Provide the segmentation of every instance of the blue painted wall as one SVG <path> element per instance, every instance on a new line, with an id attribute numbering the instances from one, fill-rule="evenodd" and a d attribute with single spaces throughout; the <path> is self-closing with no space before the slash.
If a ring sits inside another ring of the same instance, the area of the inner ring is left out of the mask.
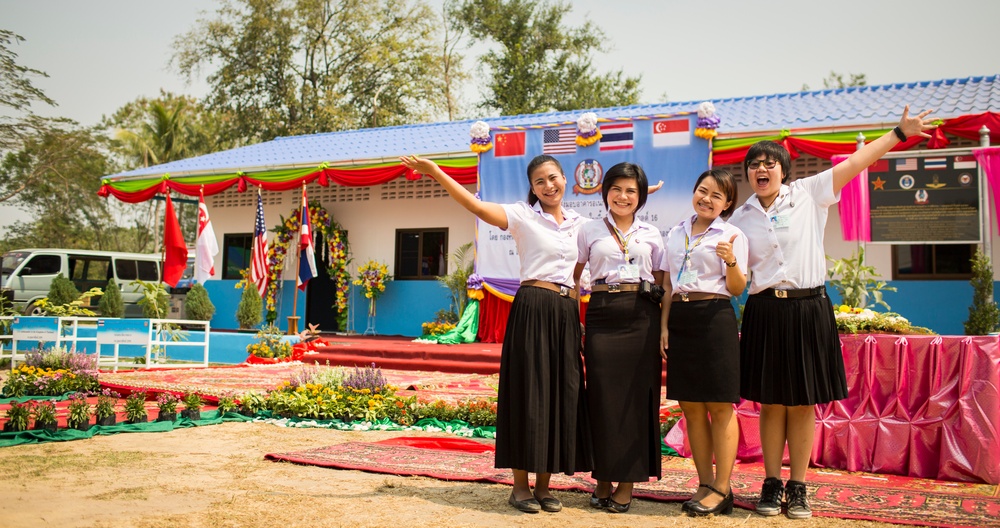
<path id="1" fill-rule="evenodd" d="M 963 324 L 968 317 L 968 309 L 972 302 L 972 287 L 968 281 L 890 281 L 889 284 L 897 288 L 898 292 L 886 292 L 884 298 L 894 311 L 902 315 L 916 325 L 927 327 L 942 335 L 963 335 Z M 435 312 L 449 305 L 449 291 L 436 281 L 394 281 L 389 284 L 386 291 L 377 303 L 375 326 L 377 333 L 384 335 L 418 336 L 422 334 L 421 324 L 434 319 Z M 213 280 L 205 284 L 217 312 L 211 322 L 212 328 L 237 329 L 235 313 L 241 291 L 234 288 L 236 281 Z M 354 306 L 352 330 L 359 334 L 365 331 L 367 324 L 367 301 L 357 288 L 351 287 L 351 300 Z M 279 318 L 284 328 L 285 316 L 290 315 L 294 282 L 285 281 Z M 832 286 L 827 286 L 834 304 L 840 303 L 840 298 Z M 304 315 L 305 301 L 300 294 L 298 314 Z M 1000 291 L 1000 283 L 995 283 L 994 291 Z M 745 294 L 739 300 L 745 303 Z"/>
<path id="2" fill-rule="evenodd" d="M 393 281 L 387 285 L 386 290 L 376 303 L 375 331 L 381 335 L 398 335 L 418 337 L 422 334 L 421 324 L 433 320 L 437 311 L 448 307 L 450 302 L 450 292 L 437 281 Z M 236 280 L 213 280 L 206 283 L 205 287 L 216 310 L 211 323 L 211 328 L 230 329 L 239 328 L 235 315 L 242 291 L 235 288 Z M 358 288 L 352 286 L 350 290 L 351 316 L 348 327 L 358 334 L 363 333 L 367 326 L 368 301 Z M 284 281 L 278 305 L 278 321 L 283 329 L 287 325 L 286 317 L 291 315 L 295 284 L 291 281 Z M 297 314 L 304 319 L 305 311 L 305 295 L 299 294 Z M 303 328 L 304 324 L 300 323 L 299 328 Z"/>

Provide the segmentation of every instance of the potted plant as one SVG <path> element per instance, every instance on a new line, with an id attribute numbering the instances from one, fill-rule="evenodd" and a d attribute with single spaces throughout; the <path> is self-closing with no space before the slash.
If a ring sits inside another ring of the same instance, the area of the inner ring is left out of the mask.
<path id="1" fill-rule="evenodd" d="M 136 391 L 128 395 L 125 402 L 124 408 L 126 416 L 127 422 L 131 424 L 148 422 L 148 414 L 145 407 L 146 395 L 146 391 Z"/>
<path id="2" fill-rule="evenodd" d="M 203 402 L 202 398 L 197 393 L 191 392 L 185 392 L 181 399 L 185 407 L 181 413 L 182 417 L 194 421 L 201 419 L 200 412 Z"/>
<path id="3" fill-rule="evenodd" d="M 90 427 L 90 407 L 85 394 L 77 392 L 70 397 L 68 406 L 67 427 L 71 429 L 76 429 L 82 431 L 87 431 Z"/>
<path id="4" fill-rule="evenodd" d="M 236 317 L 240 329 L 250 329 L 261 323 L 263 317 L 261 313 L 263 308 L 263 303 L 255 285 L 248 278 L 244 284 L 241 299 L 237 306 Z"/>
<path id="5" fill-rule="evenodd" d="M 257 413 L 265 408 L 265 399 L 261 394 L 254 392 L 248 392 L 241 395 L 239 399 L 239 412 L 245 416 L 253 418 Z"/>
<path id="6" fill-rule="evenodd" d="M 834 259 L 828 256 L 827 259 L 833 264 L 828 270 L 831 285 L 841 294 L 842 302 L 852 308 L 864 308 L 870 304 L 881 305 L 887 310 L 891 309 L 888 304 L 883 301 L 883 292 L 895 292 L 897 288 L 887 285 L 886 281 L 876 280 L 880 277 L 873 266 L 864 265 L 864 249 L 860 247 L 855 257 L 852 253 L 851 258 Z"/>
<path id="7" fill-rule="evenodd" d="M 981 249 L 977 249 L 972 261 L 972 278 L 970 282 L 973 288 L 973 302 L 969 309 L 969 317 L 964 324 L 965 335 L 985 335 L 995 332 L 1000 326 L 1000 309 L 994 299 L 993 284 L 993 270 L 988 257 L 983 253 Z"/>
<path id="8" fill-rule="evenodd" d="M 57 430 L 56 409 L 55 404 L 51 401 L 38 401 L 33 406 L 32 412 L 34 419 L 34 430 L 45 430 L 53 433 Z"/>
<path id="9" fill-rule="evenodd" d="M 97 395 L 97 402 L 94 409 L 97 425 L 106 426 L 112 426 L 116 424 L 116 416 L 115 409 L 120 396 L 118 393 L 106 388 Z"/>
<path id="10" fill-rule="evenodd" d="M 12 432 L 28 430 L 28 421 L 31 409 L 30 402 L 21 403 L 15 401 L 11 402 L 6 414 L 7 421 L 4 426 L 4 432 Z"/>
<path id="11" fill-rule="evenodd" d="M 162 392 L 157 395 L 158 416 L 156 420 L 158 422 L 168 421 L 171 422 L 175 421 L 177 417 L 177 409 L 178 399 L 174 394 L 167 392 Z"/>
<path id="12" fill-rule="evenodd" d="M 226 413 L 235 411 L 237 408 L 237 404 L 233 392 L 228 392 L 219 397 L 217 405 L 217 409 L 219 413 L 219 418 L 223 417 Z"/>

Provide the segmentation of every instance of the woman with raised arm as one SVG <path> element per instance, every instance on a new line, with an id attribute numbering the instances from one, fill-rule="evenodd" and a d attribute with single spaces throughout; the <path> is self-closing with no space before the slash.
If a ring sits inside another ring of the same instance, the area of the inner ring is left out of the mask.
<path id="1" fill-rule="evenodd" d="M 614 165 L 606 172 L 602 184 L 602 197 L 609 214 L 603 219 L 589 221 L 581 228 L 578 239 L 579 257 L 574 277 L 577 285 L 588 262 L 593 286 L 586 317 L 586 336 L 584 354 L 594 450 L 594 467 L 592 476 L 599 482 L 590 499 L 591 506 L 617 513 L 627 512 L 630 508 L 634 483 L 661 477 L 659 411 L 662 363 L 658 350 L 659 301 L 646 298 L 642 293 L 642 283 L 662 285 L 663 240 L 657 228 L 636 218 L 636 212 L 644 206 L 647 196 L 647 178 L 641 166 L 626 162 Z"/>
<path id="2" fill-rule="evenodd" d="M 766 477 L 755 510 L 765 516 L 781 514 L 783 499 L 787 502 L 786 516 L 795 520 L 812 517 L 804 480 L 813 447 L 815 428 L 815 405 L 847 397 L 846 375 L 832 305 L 825 288 L 826 269 L 824 234 L 829 207 L 840 199 L 841 188 L 896 145 L 912 136 L 930 137 L 927 131 L 936 127 L 927 119 L 930 109 L 911 118 L 907 104 L 897 127 L 853 153 L 843 162 L 812 177 L 803 178 L 786 185 L 792 167 L 789 152 L 778 143 L 763 140 L 750 147 L 744 161 L 744 171 L 754 193 L 729 219 L 748 236 L 750 247 L 748 266 L 751 274 L 750 293 L 744 309 L 741 331 L 741 397 L 761 404 L 760 431 Z M 790 480 L 784 485 L 781 480 L 781 465 L 786 444 L 790 461 Z"/>
<path id="3" fill-rule="evenodd" d="M 457 202 L 485 222 L 511 232 L 520 258 L 520 286 L 511 306 L 502 349 L 498 398 L 495 467 L 513 469 L 514 486 L 508 502 L 521 512 L 560 511 L 563 505 L 549 491 L 549 480 L 552 472 L 591 471 L 591 444 L 581 356 L 581 331 L 578 294 L 573 282 L 573 272 L 577 262 L 577 232 L 585 220 L 574 212 L 561 207 L 567 180 L 556 158 L 542 154 L 532 159 L 527 168 L 529 187 L 527 203 L 497 204 L 480 200 L 444 172 L 432 161 L 412 156 L 401 158 L 403 164 L 416 172 L 429 175 L 439 182 Z M 536 473 L 534 492 L 529 485 L 529 473 Z"/>
<path id="4" fill-rule="evenodd" d="M 740 230 L 724 221 L 736 209 L 737 189 L 735 178 L 728 170 L 707 170 L 699 176 L 693 188 L 692 205 L 695 213 L 670 230 L 666 237 L 665 281 L 671 296 L 663 298 L 660 331 L 661 354 L 667 359 L 667 398 L 678 401 L 685 418 L 689 443 L 699 479 L 699 486 L 692 498 L 682 505 L 682 511 L 694 516 L 731 513 L 734 500 L 730 481 L 738 446 L 738 426 L 733 403 L 739 403 L 739 340 L 737 320 L 730 298 L 741 294 L 746 286 L 747 238 Z"/>

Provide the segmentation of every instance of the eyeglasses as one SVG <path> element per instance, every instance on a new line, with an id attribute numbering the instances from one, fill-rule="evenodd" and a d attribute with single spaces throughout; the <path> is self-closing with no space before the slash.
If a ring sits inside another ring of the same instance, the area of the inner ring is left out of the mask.
<path id="1" fill-rule="evenodd" d="M 753 171 L 758 169 L 762 165 L 769 170 L 774 168 L 777 164 L 777 160 L 771 159 L 764 160 L 754 160 L 748 163 L 748 169 Z"/>

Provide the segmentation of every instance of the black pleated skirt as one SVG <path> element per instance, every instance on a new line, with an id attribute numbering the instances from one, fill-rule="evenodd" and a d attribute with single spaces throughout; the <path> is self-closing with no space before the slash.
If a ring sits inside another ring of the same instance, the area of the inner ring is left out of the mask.
<path id="1" fill-rule="evenodd" d="M 537 473 L 564 473 L 584 472 L 592 470 L 592 449 L 581 354 L 581 334 L 578 302 L 552 291 L 534 287 L 520 287 L 511 306 L 502 349 L 498 395 L 495 467 L 517 469 Z"/>
<path id="2" fill-rule="evenodd" d="M 847 398 L 847 387 L 845 369 L 832 303 L 825 294 L 791 300 L 759 295 L 749 295 L 744 311 L 741 330 L 741 394 L 743 398 L 764 404 L 779 404 L 787 406 L 812 405 Z"/>
<path id="3" fill-rule="evenodd" d="M 594 292 L 591 297 L 586 316 L 585 362 L 594 452 L 594 467 L 592 475 L 596 480 L 619 482 L 646 482 L 650 477 L 661 478 L 661 456 L 659 430 L 659 409 L 662 363 L 658 350 L 660 307 L 631 292 L 614 293 Z"/>
<path id="4" fill-rule="evenodd" d="M 738 328 L 735 312 L 730 301 L 725 298 L 697 301 L 672 303 L 668 322 L 669 340 L 667 354 L 667 398 L 680 401 L 697 402 L 727 402 L 738 403 L 740 394 L 740 346 Z"/>

